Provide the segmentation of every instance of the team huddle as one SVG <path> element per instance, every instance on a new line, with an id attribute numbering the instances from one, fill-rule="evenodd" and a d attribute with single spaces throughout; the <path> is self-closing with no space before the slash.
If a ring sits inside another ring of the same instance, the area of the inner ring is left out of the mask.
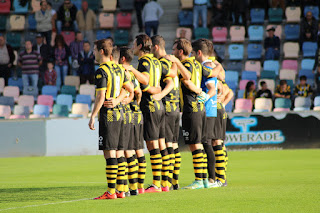
<path id="1" fill-rule="evenodd" d="M 145 193 L 166 192 L 179 189 L 179 178 L 181 159 L 178 143 L 180 124 L 180 112 L 182 112 L 182 125 L 184 140 L 192 152 L 195 180 L 189 185 L 181 189 L 191 189 L 212 188 L 226 186 L 227 152 L 223 142 L 225 139 L 227 115 L 224 109 L 226 104 L 232 99 L 233 93 L 225 82 L 225 72 L 220 63 L 215 60 L 212 42 L 206 39 L 199 39 L 192 43 L 184 38 L 176 40 L 172 48 L 172 55 L 166 55 L 164 38 L 158 35 L 151 38 L 144 34 L 136 36 L 132 48 L 124 47 L 114 47 L 111 38 L 95 41 L 95 56 L 100 65 L 95 74 L 96 98 L 89 124 L 89 128 L 94 130 L 95 117 L 99 115 L 99 149 L 103 150 L 106 161 L 106 173 L 108 188 L 106 193 L 94 199 L 116 199 Z M 146 168 L 146 162 L 144 154 L 144 140 L 149 151 L 153 178 L 153 183 L 145 189 L 144 183 Z M 139 63 L 137 69 L 130 65 L 135 55 L 139 57 Z"/>

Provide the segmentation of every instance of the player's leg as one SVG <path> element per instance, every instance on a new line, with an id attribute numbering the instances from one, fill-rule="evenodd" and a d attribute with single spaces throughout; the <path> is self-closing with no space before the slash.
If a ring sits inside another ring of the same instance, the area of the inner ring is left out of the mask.
<path id="1" fill-rule="evenodd" d="M 225 158 L 222 146 L 222 140 L 214 140 L 213 144 L 213 148 L 215 155 L 216 162 L 215 163 L 216 182 L 218 187 L 222 186 L 223 183 L 225 183 Z"/>
<path id="2" fill-rule="evenodd" d="M 162 121 L 160 122 L 159 143 L 160 152 L 162 157 L 162 162 L 161 181 L 161 187 L 162 191 L 168 192 L 169 190 L 169 182 L 168 180 L 169 176 L 170 158 L 170 157 L 167 150 L 165 137 L 166 133 L 166 128 L 165 112 L 163 111 L 162 117 Z"/>
<path id="3" fill-rule="evenodd" d="M 166 142 L 166 145 L 169 157 L 169 166 L 168 170 L 169 168 L 168 180 L 169 188 L 173 187 L 172 186 L 172 182 L 174 166 L 175 159 L 173 146 L 172 142 Z"/>
<path id="4" fill-rule="evenodd" d="M 205 188 L 209 188 L 208 175 L 207 155 L 204 149 L 204 148 L 202 149 L 203 155 L 203 162 L 202 166 L 203 166 L 202 172 L 202 176 L 203 184 Z M 207 123 L 206 112 L 204 111 L 201 112 L 202 116 L 202 141 L 201 139 L 202 144 L 208 143 L 207 142 Z"/>
<path id="5" fill-rule="evenodd" d="M 215 179 L 215 157 L 213 149 L 211 140 L 208 140 L 208 142 L 204 144 L 203 144 L 205 152 L 206 152 L 207 156 L 207 163 L 208 177 L 209 183 L 214 183 Z"/>
<path id="6" fill-rule="evenodd" d="M 179 151 L 178 140 L 179 140 L 180 130 L 180 112 L 176 112 L 178 113 L 175 113 L 174 127 L 172 128 L 174 129 L 173 134 L 173 140 L 174 142 L 172 144 L 174 154 L 173 157 L 173 172 L 172 181 L 174 191 L 179 189 L 179 178 L 181 163 L 181 155 Z"/>
<path id="7" fill-rule="evenodd" d="M 144 149 L 140 149 L 135 151 L 136 153 L 136 158 L 135 160 L 138 165 L 138 190 L 139 194 L 141 194 L 145 193 L 144 187 L 144 183 L 146 171 L 146 161 L 145 156 L 143 150 Z"/>
<path id="8" fill-rule="evenodd" d="M 124 150 L 117 150 L 116 155 L 118 163 L 117 181 L 116 189 L 116 193 L 118 198 L 125 198 L 125 190 L 124 192 L 125 179 L 126 161 L 124 155 Z"/>

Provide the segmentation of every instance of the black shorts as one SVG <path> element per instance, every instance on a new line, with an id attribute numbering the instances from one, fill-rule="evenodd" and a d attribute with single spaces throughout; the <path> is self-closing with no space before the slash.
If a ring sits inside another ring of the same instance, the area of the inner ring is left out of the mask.
<path id="1" fill-rule="evenodd" d="M 143 112 L 144 128 L 144 140 L 147 141 L 157 140 L 161 138 L 165 138 L 165 111 L 163 110 L 157 110 L 154 112 Z"/>
<path id="2" fill-rule="evenodd" d="M 217 120 L 217 117 L 207 117 L 207 140 L 211 140 L 215 138 L 214 132 L 215 124 Z"/>
<path id="3" fill-rule="evenodd" d="M 133 125 L 132 123 L 128 124 L 123 123 L 120 136 L 120 149 L 118 150 L 133 150 L 133 141 L 132 137 L 133 131 Z"/>
<path id="4" fill-rule="evenodd" d="M 132 136 L 133 142 L 133 150 L 137 150 L 144 149 L 144 145 L 143 128 L 143 124 L 136 124 L 134 125 L 133 126 L 133 132 L 132 130 L 133 134 Z"/>
<path id="5" fill-rule="evenodd" d="M 201 112 L 184 112 L 182 116 L 182 126 L 184 139 L 186 144 L 191 144 L 206 143 L 206 114 L 205 110 Z"/>
<path id="6" fill-rule="evenodd" d="M 166 112 L 165 115 L 165 136 L 166 142 L 173 142 L 177 143 L 179 138 L 180 122 L 180 112 Z"/>
<path id="7" fill-rule="evenodd" d="M 225 140 L 226 134 L 227 116 L 227 112 L 226 114 L 225 110 L 221 104 L 220 107 L 218 102 L 217 116 L 216 121 L 214 125 L 214 128 L 213 135 L 212 139 L 217 140 Z"/>
<path id="8" fill-rule="evenodd" d="M 123 117 L 122 110 L 117 111 L 117 112 L 112 110 L 108 110 L 105 108 L 101 108 L 100 112 L 99 123 L 99 150 L 119 150 L 124 149 L 123 145 L 120 141 L 121 135 L 121 131 L 123 123 Z"/>

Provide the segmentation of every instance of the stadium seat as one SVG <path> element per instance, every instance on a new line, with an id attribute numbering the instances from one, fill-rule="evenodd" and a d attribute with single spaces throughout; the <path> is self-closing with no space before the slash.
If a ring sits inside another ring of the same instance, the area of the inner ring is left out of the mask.
<path id="1" fill-rule="evenodd" d="M 280 70 L 279 79 L 282 80 L 293 80 L 291 81 L 295 82 L 296 76 L 296 71 L 288 69 L 282 69 Z"/>
<path id="2" fill-rule="evenodd" d="M 40 4 L 41 0 L 32 0 L 31 3 L 32 11 L 35 12 L 40 10 L 41 9 Z"/>
<path id="3" fill-rule="evenodd" d="M 75 32 L 71 31 L 62 31 L 61 34 L 64 38 L 67 45 L 69 46 L 71 43 L 72 42 L 75 40 Z"/>
<path id="4" fill-rule="evenodd" d="M 0 93 L 4 93 L 3 92 L 5 86 L 5 82 L 4 78 L 0 78 Z"/>
<path id="5" fill-rule="evenodd" d="M 134 1 L 130 0 L 118 0 L 118 3 L 121 11 L 132 11 L 134 8 Z"/>
<path id="6" fill-rule="evenodd" d="M 300 22 L 301 12 L 301 11 L 300 7 L 287 7 L 285 12 L 286 16 L 287 22 L 293 22 L 295 23 Z"/>
<path id="7" fill-rule="evenodd" d="M 252 110 L 253 104 L 252 106 L 252 101 L 250 99 L 246 99 L 240 98 L 242 99 L 236 99 L 235 104 L 235 109 L 234 111 L 235 113 L 240 112 L 251 112 Z"/>
<path id="8" fill-rule="evenodd" d="M 253 71 L 243 71 L 241 75 L 241 79 L 244 80 L 250 80 L 257 81 L 257 73 Z"/>
<path id="9" fill-rule="evenodd" d="M 80 82 L 80 77 L 78 76 L 66 76 L 65 79 L 65 85 L 74 86 L 75 86 L 77 90 L 79 90 Z"/>
<path id="10" fill-rule="evenodd" d="M 268 11 L 269 22 L 272 23 L 280 23 L 282 22 L 283 10 L 280 8 L 269 8 Z"/>
<path id="11" fill-rule="evenodd" d="M 297 75 L 298 65 L 298 61 L 296 60 L 283 60 L 282 63 L 282 69 L 286 69 L 295 70 Z"/>
<path id="12" fill-rule="evenodd" d="M 314 106 L 316 107 L 320 106 L 320 96 L 316 96 L 314 100 Z"/>
<path id="13" fill-rule="evenodd" d="M 230 29 L 230 34 L 231 42 L 244 42 L 245 38 L 245 30 L 244 26 L 231 26 Z"/>
<path id="14" fill-rule="evenodd" d="M 304 9 L 304 16 L 306 16 L 307 12 L 312 12 L 314 18 L 317 20 L 319 19 L 319 10 L 318 6 L 305 6 Z"/>
<path id="15" fill-rule="evenodd" d="M 255 44 L 249 43 L 247 47 L 248 59 L 250 60 L 257 59 L 261 59 L 262 57 L 262 45 L 260 44 Z"/>
<path id="16" fill-rule="evenodd" d="M 273 60 L 265 60 L 263 65 L 263 69 L 266 70 L 270 70 L 275 72 L 278 77 L 279 74 L 279 70 L 280 68 L 279 61 Z"/>
<path id="17" fill-rule="evenodd" d="M 310 110 L 311 104 L 311 99 L 308 97 L 296 97 L 294 101 L 294 111 L 299 111 Z"/>
<path id="18" fill-rule="evenodd" d="M 3 15 L 0 15 L 0 29 L 1 31 L 5 31 L 6 30 L 7 20 L 7 16 Z"/>
<path id="19" fill-rule="evenodd" d="M 214 50 L 217 52 L 218 56 L 222 58 L 223 61 L 225 58 L 225 52 L 226 46 L 224 45 L 216 45 L 215 43 L 214 48 Z"/>
<path id="20" fill-rule="evenodd" d="M 100 13 L 99 17 L 100 29 L 109 29 L 113 28 L 114 24 L 114 14 L 110 13 Z"/>
<path id="21" fill-rule="evenodd" d="M 99 40 L 104 39 L 110 37 L 112 37 L 111 32 L 112 31 L 106 30 L 98 30 L 96 34 L 96 39 Z"/>
<path id="22" fill-rule="evenodd" d="M 10 30 L 13 31 L 23 31 L 25 28 L 25 16 L 23 15 L 10 15 L 9 22 L 10 20 Z"/>
<path id="23" fill-rule="evenodd" d="M 193 0 L 180 0 L 181 8 L 184 9 L 192 9 L 193 7 Z"/>
<path id="24" fill-rule="evenodd" d="M 227 40 L 228 31 L 226 27 L 213 27 L 212 32 L 213 42 L 216 43 L 225 43 Z"/>
<path id="25" fill-rule="evenodd" d="M 102 10 L 105 11 L 114 11 L 116 10 L 117 0 L 102 0 Z"/>
<path id="26" fill-rule="evenodd" d="M 225 76 L 226 82 L 228 85 L 231 84 L 235 84 L 236 88 L 238 85 L 239 77 L 239 73 L 236 71 L 232 71 L 228 70 L 225 72 Z"/>
<path id="27" fill-rule="evenodd" d="M 275 80 L 277 76 L 274 70 L 263 70 L 260 75 L 260 78 L 268 79 L 272 79 Z"/>
<path id="28" fill-rule="evenodd" d="M 238 86 L 238 82 L 230 81 L 226 81 L 228 85 L 228 86 L 234 93 L 235 94 L 236 89 L 237 91 Z"/>
<path id="29" fill-rule="evenodd" d="M 92 10 L 96 12 L 98 11 L 101 6 L 101 2 L 100 0 L 98 1 L 88 1 L 88 7 Z M 114 4 L 114 0 L 110 0 L 108 1 L 110 5 L 109 7 L 111 6 L 115 6 L 112 4 Z"/>
<path id="30" fill-rule="evenodd" d="M 244 97 L 244 94 L 245 90 L 240 90 L 239 88 L 237 95 L 238 100 L 239 99 Z"/>
<path id="31" fill-rule="evenodd" d="M 119 46 L 123 46 L 128 44 L 129 42 L 129 31 L 127 30 L 116 30 L 114 35 L 115 41 L 115 45 Z"/>
<path id="32" fill-rule="evenodd" d="M 192 26 L 193 24 L 193 12 L 191 11 L 183 10 L 179 12 L 178 16 L 179 22 L 179 26 Z"/>
<path id="33" fill-rule="evenodd" d="M 228 49 L 229 53 L 229 59 L 232 60 L 243 60 L 244 50 L 244 48 L 242 44 L 231 44 Z"/>
<path id="34" fill-rule="evenodd" d="M 194 30 L 194 35 L 196 40 L 201 38 L 205 38 L 208 39 L 209 37 L 209 30 L 208 28 L 204 28 L 200 27 L 195 29 Z"/>
<path id="35" fill-rule="evenodd" d="M 284 32 L 285 30 L 285 39 L 288 41 L 295 41 L 299 40 L 300 32 L 300 25 L 298 24 L 286 24 L 285 27 Z"/>
<path id="36" fill-rule="evenodd" d="M 265 79 L 261 78 L 258 83 L 257 86 L 258 84 L 258 90 L 262 89 L 261 88 L 260 83 L 261 81 L 265 81 L 267 85 L 269 90 L 273 93 L 274 93 L 275 87 L 275 81 L 271 79 Z"/>
<path id="37" fill-rule="evenodd" d="M 86 118 L 88 117 L 89 109 L 88 104 L 76 103 L 75 102 L 72 106 L 72 110 L 71 113 L 75 115 L 81 115 L 84 117 L 82 118 Z"/>
<path id="38" fill-rule="evenodd" d="M 176 38 L 185 38 L 189 40 L 193 39 L 192 38 L 192 30 L 190 28 L 180 27 L 178 29 L 177 27 L 176 34 Z"/>
<path id="39" fill-rule="evenodd" d="M 274 35 L 279 37 L 281 40 L 282 34 L 282 25 L 274 25 L 270 24 L 272 25 L 267 25 L 266 29 L 268 29 L 272 27 L 275 28 L 275 32 Z M 268 33 L 266 30 L 266 35 Z"/>
<path id="40" fill-rule="evenodd" d="M 84 95 L 90 95 L 92 101 L 93 100 L 95 99 L 95 85 L 82 84 L 81 86 L 80 84 L 79 94 Z"/>
<path id="41" fill-rule="evenodd" d="M 82 95 L 78 94 L 76 97 L 76 103 L 79 103 L 88 104 L 89 109 L 91 108 L 92 100 L 91 101 L 91 96 L 89 95 Z"/>
<path id="42" fill-rule="evenodd" d="M 234 99 L 233 97 L 225 107 L 226 112 L 232 112 L 233 109 Z"/>
<path id="43" fill-rule="evenodd" d="M 73 98 L 72 95 L 66 94 L 59 94 L 57 97 L 56 104 L 63 105 L 67 105 L 69 110 L 70 111 L 71 111 L 73 102 Z"/>
<path id="44" fill-rule="evenodd" d="M 52 6 L 52 8 L 56 11 L 58 11 L 59 7 L 63 4 L 64 0 L 53 0 L 52 2 L 51 0 Z"/>
<path id="45" fill-rule="evenodd" d="M 226 68 L 229 70 L 232 70 L 240 72 L 242 71 L 242 62 L 240 61 L 229 61 L 227 64 Z"/>
<path id="46" fill-rule="evenodd" d="M 303 59 L 301 62 L 301 69 L 313 70 L 314 65 L 315 61 L 314 59 Z"/>
<path id="47" fill-rule="evenodd" d="M 261 8 L 254 8 L 250 10 L 250 13 L 251 23 L 255 24 L 259 23 L 260 24 L 264 23 L 265 14 L 265 10 Z"/>
<path id="48" fill-rule="evenodd" d="M 259 61 L 246 61 L 245 66 L 245 70 L 248 71 L 255 71 L 257 74 L 257 76 L 260 76 L 261 68 L 261 62 Z"/>
<path id="49" fill-rule="evenodd" d="M 63 94 L 73 95 L 72 96 L 74 100 L 76 96 L 77 91 L 76 93 L 76 88 L 75 86 L 63 85 L 61 88 L 61 89 L 60 93 Z"/>
<path id="50" fill-rule="evenodd" d="M 15 49 L 16 49 L 20 48 L 21 44 L 21 33 L 19 32 L 7 32 L 6 37 L 7 43 L 8 43 Z"/>
<path id="51" fill-rule="evenodd" d="M 29 119 L 36 119 L 45 118 L 45 115 L 31 114 L 29 117 Z"/>
<path id="52" fill-rule="evenodd" d="M 37 87 L 27 86 L 29 87 L 24 87 L 23 90 L 23 95 L 29 95 L 33 96 L 35 100 L 36 100 L 39 93 L 38 89 Z"/>
<path id="53" fill-rule="evenodd" d="M 9 97 L 13 97 L 15 102 L 17 102 L 19 97 L 20 93 L 19 87 L 15 86 L 6 86 L 5 88 L 4 86 L 3 96 Z"/>
<path id="54" fill-rule="evenodd" d="M 312 109 L 315 111 L 320 111 L 320 106 L 317 106 Z"/>
<path id="55" fill-rule="evenodd" d="M 23 89 L 23 83 L 22 78 L 10 77 L 8 80 L 8 86 L 15 86 L 19 87 L 19 90 L 22 91 Z"/>
<path id="56" fill-rule="evenodd" d="M 36 39 L 37 32 L 29 31 L 25 34 L 25 40 L 35 41 Z"/>
<path id="57" fill-rule="evenodd" d="M 52 107 L 54 103 L 53 97 L 50 95 L 39 95 L 37 99 L 37 104 L 40 105 L 44 105 L 49 106 L 50 110 L 52 110 Z"/>
<path id="58" fill-rule="evenodd" d="M 27 106 L 15 105 L 14 107 L 13 114 L 16 115 L 22 115 L 26 118 L 28 118 L 30 114 L 30 108 Z"/>
<path id="59" fill-rule="evenodd" d="M 23 119 L 27 118 L 23 115 L 10 115 L 9 119 L 13 119 L 11 120 L 18 119 Z"/>
<path id="60" fill-rule="evenodd" d="M 314 83 L 315 75 L 312 70 L 300 70 L 298 74 L 299 77 L 304 75 L 305 76 L 307 77 L 307 83 L 313 85 L 314 85 L 315 81 Z"/>
<path id="61" fill-rule="evenodd" d="M 82 0 L 72 0 L 72 2 L 76 7 L 78 10 L 81 10 L 81 6 Z"/>
<path id="62" fill-rule="evenodd" d="M 10 0 L 1 0 L 0 3 L 0 14 L 9 14 L 10 12 L 11 3 Z"/>
<path id="63" fill-rule="evenodd" d="M 4 117 L 5 119 L 9 119 L 11 114 L 11 110 L 10 106 L 2 105 L 0 103 L 0 117 Z"/>
<path id="64" fill-rule="evenodd" d="M 273 112 L 288 112 L 291 110 L 288 108 L 274 108 Z"/>
<path id="65" fill-rule="evenodd" d="M 317 47 L 317 43 L 315 42 L 303 42 L 302 47 L 303 57 L 310 57 L 314 58 L 316 54 Z"/>
<path id="66" fill-rule="evenodd" d="M 253 81 L 256 86 L 256 81 L 250 80 L 240 80 L 239 85 L 239 89 L 241 90 L 245 90 L 246 86 L 249 81 Z"/>
<path id="67" fill-rule="evenodd" d="M 272 99 L 270 98 L 256 98 L 255 101 L 254 105 L 255 107 L 254 112 L 262 112 L 264 111 L 269 112 L 271 111 L 273 106 L 272 101 Z"/>
<path id="68" fill-rule="evenodd" d="M 290 86 L 291 90 L 291 94 L 293 94 L 295 86 L 294 82 L 292 81 L 294 80 L 286 80 L 288 86 Z"/>
<path id="69" fill-rule="evenodd" d="M 0 96 L 0 105 L 4 105 L 12 107 L 11 108 L 12 110 L 15 104 L 15 102 L 14 97 L 2 96 Z"/>
<path id="70" fill-rule="evenodd" d="M 257 25 L 252 25 L 248 27 L 249 41 L 261 41 L 263 40 L 263 36 L 264 30 L 263 26 Z"/>
<path id="71" fill-rule="evenodd" d="M 52 96 L 55 101 L 57 96 L 58 91 L 56 86 L 46 85 L 42 87 L 42 89 L 41 94 L 44 95 L 48 95 Z"/>
<path id="72" fill-rule="evenodd" d="M 36 27 L 37 23 L 35 17 L 35 15 L 33 14 L 29 14 L 28 17 L 28 29 L 31 30 L 36 30 Z"/>
<path id="73" fill-rule="evenodd" d="M 284 48 L 283 46 L 284 52 L 284 58 L 298 58 L 299 56 L 299 46 L 298 42 L 288 42 L 284 43 Z"/>
<path id="74" fill-rule="evenodd" d="M 50 109 L 49 106 L 45 105 L 40 105 L 36 104 L 34 107 L 33 112 L 33 114 L 37 115 L 41 115 L 47 117 L 49 117 L 50 113 Z"/>
<path id="75" fill-rule="evenodd" d="M 131 25 L 132 19 L 131 21 L 132 17 L 131 13 L 120 12 L 122 13 L 118 13 L 116 17 L 117 19 L 117 27 L 120 28 L 131 28 L 132 24 Z"/>
<path id="76" fill-rule="evenodd" d="M 27 106 L 29 109 L 29 111 L 32 111 L 34 106 L 34 102 L 35 102 L 34 96 L 28 95 L 21 95 L 20 97 L 19 95 L 18 104 L 18 105 L 23 106 Z"/>
<path id="77" fill-rule="evenodd" d="M 14 0 L 13 3 L 14 13 L 19 14 L 24 14 L 28 13 L 29 2 L 26 2 L 25 6 L 21 6 L 20 1 L 21 0 Z"/>
<path id="78" fill-rule="evenodd" d="M 53 107 L 53 115 L 57 116 L 58 117 L 68 117 L 69 113 L 69 110 L 67 105 L 65 105 L 55 104 Z"/>

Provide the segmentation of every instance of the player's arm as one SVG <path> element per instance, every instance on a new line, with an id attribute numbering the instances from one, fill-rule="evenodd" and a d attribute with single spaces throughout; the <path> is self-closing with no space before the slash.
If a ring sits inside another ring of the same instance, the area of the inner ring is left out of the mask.
<path id="1" fill-rule="evenodd" d="M 129 82 L 127 86 L 127 87 L 131 87 L 132 89 L 132 91 L 130 92 L 126 89 L 129 93 L 129 96 L 125 96 L 127 97 L 123 99 L 122 103 L 124 104 L 128 104 L 133 100 L 134 96 L 134 88 L 133 90 L 134 86 L 132 82 Z"/>
<path id="2" fill-rule="evenodd" d="M 233 91 L 230 89 L 229 89 L 227 93 L 223 102 L 222 103 L 225 107 L 232 99 L 234 95 Z"/>
<path id="3" fill-rule="evenodd" d="M 216 64 L 213 62 L 208 62 L 204 64 L 203 68 L 203 72 L 204 76 L 206 76 L 208 78 L 214 77 L 218 77 L 219 74 L 221 70 L 222 66 L 220 63 Z"/>
<path id="4" fill-rule="evenodd" d="M 180 62 L 180 60 L 173 55 L 166 55 L 165 58 L 169 60 L 175 64 L 176 64 L 177 68 L 178 70 L 179 68 L 180 74 L 182 77 L 182 79 L 187 80 L 191 79 L 191 74 L 187 68 Z"/>
<path id="5" fill-rule="evenodd" d="M 210 98 L 214 96 L 215 94 L 216 96 L 216 90 L 215 83 L 213 82 L 207 81 L 206 86 L 208 89 L 207 95 L 208 94 Z"/>
<path id="6" fill-rule="evenodd" d="M 173 62 L 170 68 L 169 73 L 168 72 L 167 77 L 175 78 L 177 75 L 177 65 L 174 63 Z"/>
<path id="7" fill-rule="evenodd" d="M 141 100 L 142 96 L 142 92 L 140 88 L 137 88 L 134 92 L 135 98 L 136 96 L 137 104 L 140 105 Z"/>
<path id="8" fill-rule="evenodd" d="M 182 80 L 182 82 L 187 88 L 188 89 L 193 92 L 197 94 L 200 94 L 202 91 L 202 89 L 197 87 L 191 80 Z"/>
<path id="9" fill-rule="evenodd" d="M 147 87 L 141 91 L 146 92 L 147 92 L 152 95 L 153 95 L 157 94 L 161 92 L 161 87 L 157 87 L 149 86 Z"/>
<path id="10" fill-rule="evenodd" d="M 139 64 L 138 70 L 133 67 L 129 65 L 123 65 L 123 66 L 126 70 L 130 71 L 134 74 L 136 79 L 142 84 L 144 85 L 148 85 L 149 83 L 149 72 L 150 66 L 146 66 L 145 61 L 141 64 Z M 141 65 L 144 64 L 145 64 L 145 65 Z"/>
<path id="11" fill-rule="evenodd" d="M 174 83 L 172 79 L 173 78 L 168 78 L 166 79 L 165 80 L 166 85 L 165 87 L 160 93 L 153 95 L 153 98 L 158 101 L 162 100 L 174 87 Z"/>

